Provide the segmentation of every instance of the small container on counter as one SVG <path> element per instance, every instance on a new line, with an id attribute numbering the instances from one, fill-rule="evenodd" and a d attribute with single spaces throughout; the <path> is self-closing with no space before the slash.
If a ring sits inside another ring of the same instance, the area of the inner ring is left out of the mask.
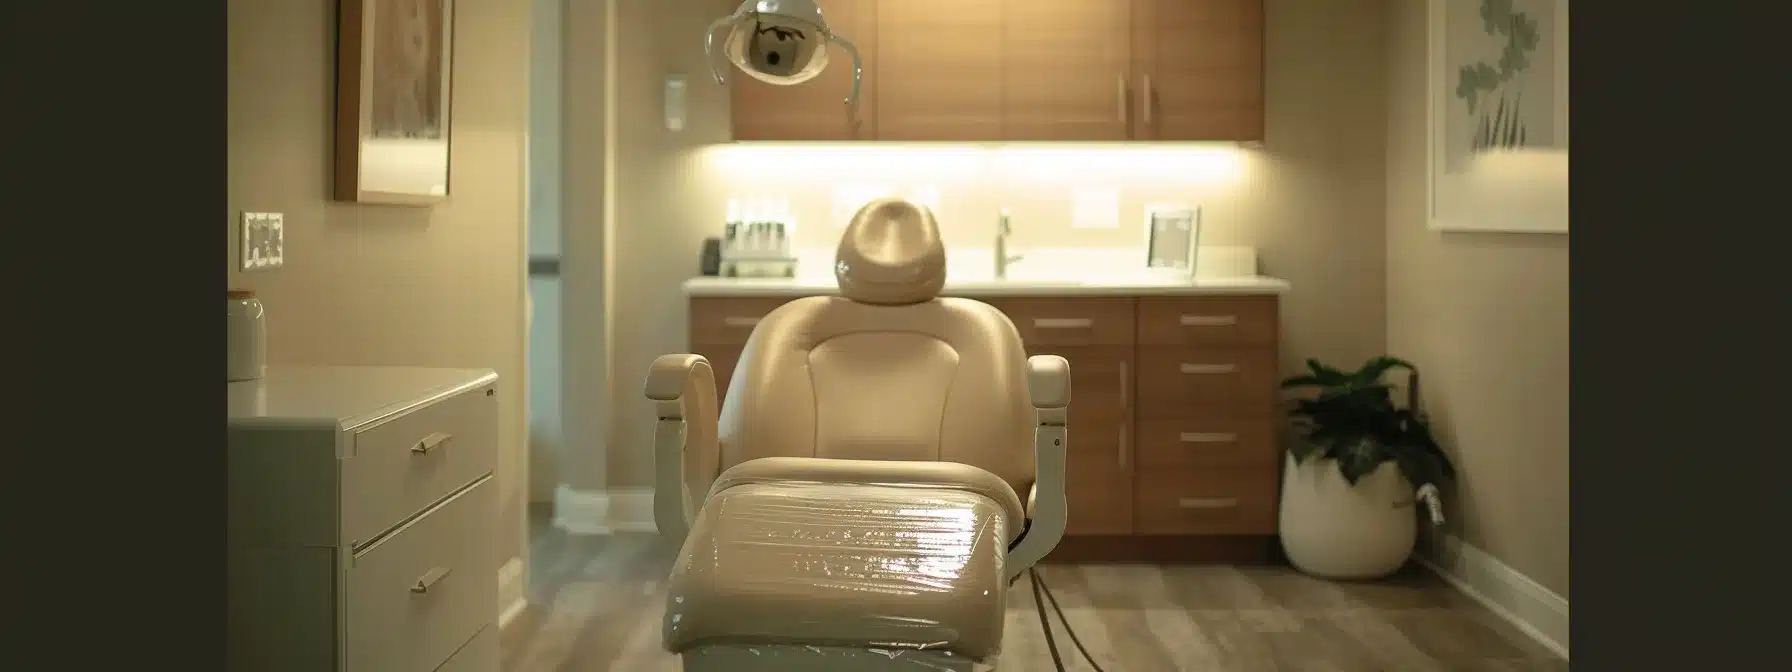
<path id="1" fill-rule="evenodd" d="M 235 382 L 261 379 L 265 373 L 266 336 L 264 307 L 251 290 L 227 290 L 227 382 Z"/>

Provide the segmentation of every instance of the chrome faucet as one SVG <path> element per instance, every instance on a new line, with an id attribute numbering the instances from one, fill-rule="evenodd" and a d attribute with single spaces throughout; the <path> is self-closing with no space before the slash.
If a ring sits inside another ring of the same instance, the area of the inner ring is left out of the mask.
<path id="1" fill-rule="evenodd" d="M 1022 260 L 1025 255 L 1017 254 L 1009 254 L 1007 240 L 1012 233 L 1009 212 L 1005 208 L 1000 211 L 997 234 L 994 247 L 995 257 L 994 270 L 996 279 L 1006 279 L 1006 275 L 1009 264 Z"/>

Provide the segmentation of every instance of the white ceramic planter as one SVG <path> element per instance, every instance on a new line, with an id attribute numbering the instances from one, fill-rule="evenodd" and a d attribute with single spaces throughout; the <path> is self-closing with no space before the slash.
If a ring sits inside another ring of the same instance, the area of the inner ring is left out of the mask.
<path id="1" fill-rule="evenodd" d="M 1353 486 L 1346 482 L 1332 459 L 1310 459 L 1299 465 L 1290 454 L 1285 460 L 1279 523 L 1281 543 L 1292 564 L 1302 572 L 1333 579 L 1367 579 L 1385 577 L 1401 567 L 1413 550 L 1416 539 L 1415 490 L 1394 462 L 1383 463 Z"/>

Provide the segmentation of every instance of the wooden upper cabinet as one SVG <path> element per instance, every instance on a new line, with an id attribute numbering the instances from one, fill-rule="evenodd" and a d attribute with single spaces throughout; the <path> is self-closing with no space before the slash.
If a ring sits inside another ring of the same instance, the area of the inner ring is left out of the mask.
<path id="1" fill-rule="evenodd" d="M 1122 1 L 1056 0 L 1001 0 L 1001 139 L 1011 141 L 1121 141 L 1129 138 L 1131 116 L 1131 3 Z"/>
<path id="2" fill-rule="evenodd" d="M 876 10 L 877 0 L 817 0 L 825 19 L 839 36 L 852 42 L 861 55 L 862 82 L 859 102 L 856 111 L 845 104 L 852 87 L 852 55 L 839 45 L 828 45 L 829 64 L 811 81 L 792 86 L 781 86 L 764 83 L 729 65 L 734 140 L 835 141 L 873 139 L 877 106 L 877 86 L 873 75 L 877 49 Z M 718 16 L 738 9 L 740 0 L 717 0 Z M 718 30 L 715 38 L 722 41 L 727 33 Z"/>
<path id="3" fill-rule="evenodd" d="M 789 88 L 765 84 L 736 71 L 731 73 L 735 140 L 1040 141 L 1261 141 L 1264 135 L 1264 0 L 819 0 L 831 28 L 857 46 L 863 59 L 863 88 L 856 113 L 843 104 L 852 84 L 851 60 L 843 48 L 830 46 L 830 64 L 815 80 Z M 735 1 L 715 0 L 718 11 L 733 11 Z"/>
<path id="4" fill-rule="evenodd" d="M 1141 98 L 1133 138 L 1140 140 L 1177 141 L 1261 141 L 1264 135 L 1263 72 L 1264 27 L 1263 0 L 1133 0 L 1132 60 Z"/>
<path id="5" fill-rule="evenodd" d="M 1002 58 L 1003 2 L 955 0 L 879 0 L 876 5 L 876 29 L 879 54 L 875 70 L 879 85 L 876 136 L 881 141 L 987 141 L 1002 138 Z"/>

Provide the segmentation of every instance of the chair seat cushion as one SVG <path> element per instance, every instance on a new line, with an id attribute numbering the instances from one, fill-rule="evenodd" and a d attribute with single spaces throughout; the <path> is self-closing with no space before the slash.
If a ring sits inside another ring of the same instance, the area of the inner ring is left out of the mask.
<path id="1" fill-rule="evenodd" d="M 858 647 L 895 650 L 940 650 L 978 660 L 996 655 L 1001 641 L 1006 584 L 1002 576 L 1010 523 L 1007 506 L 975 492 L 946 485 L 932 487 L 803 482 L 748 482 L 714 492 L 696 517 L 670 579 L 665 627 L 665 646 L 676 654 L 704 644 L 781 644 Z"/>

